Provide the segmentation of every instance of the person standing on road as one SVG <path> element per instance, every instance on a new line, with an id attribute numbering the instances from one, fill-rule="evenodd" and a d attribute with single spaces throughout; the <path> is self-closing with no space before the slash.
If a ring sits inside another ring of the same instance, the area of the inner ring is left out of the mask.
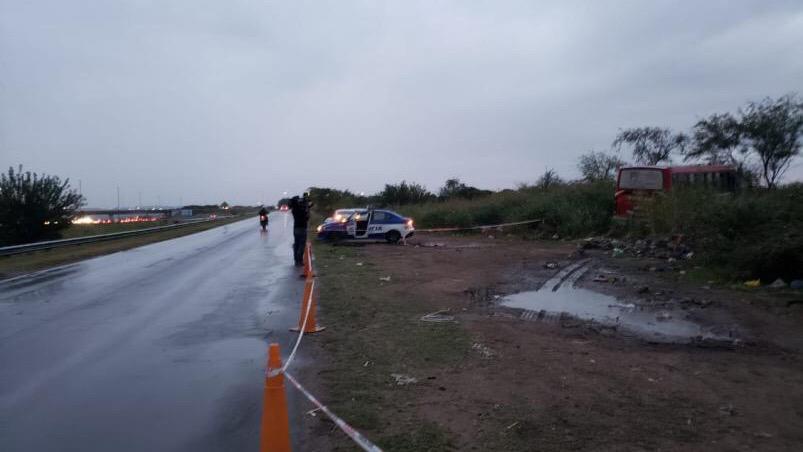
<path id="1" fill-rule="evenodd" d="M 293 229 L 294 239 L 293 249 L 295 266 L 303 266 L 303 256 L 307 238 L 307 231 L 309 219 L 309 214 L 312 204 L 309 202 L 308 193 L 305 192 L 302 198 L 295 196 L 290 200 L 290 207 L 294 221 L 294 227 Z"/>

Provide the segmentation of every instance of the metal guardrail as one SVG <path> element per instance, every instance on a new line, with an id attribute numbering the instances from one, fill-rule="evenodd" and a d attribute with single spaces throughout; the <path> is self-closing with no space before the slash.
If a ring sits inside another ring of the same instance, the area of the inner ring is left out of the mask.
<path id="1" fill-rule="evenodd" d="M 0 256 L 7 256 L 67 246 L 98 242 L 118 239 L 185 227 L 196 224 L 216 221 L 222 219 L 232 218 L 234 216 L 220 216 L 214 219 L 209 219 L 193 220 L 181 223 L 163 226 L 152 227 L 120 232 L 57 240 L 37 242 L 26 244 L 0 247 Z"/>

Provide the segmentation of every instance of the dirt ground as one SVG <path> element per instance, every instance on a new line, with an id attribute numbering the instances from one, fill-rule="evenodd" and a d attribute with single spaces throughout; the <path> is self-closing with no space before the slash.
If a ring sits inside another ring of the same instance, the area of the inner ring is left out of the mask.
<path id="1" fill-rule="evenodd" d="M 321 281 L 320 318 L 330 329 L 309 343 L 315 363 L 315 388 L 337 413 L 387 450 L 803 450 L 803 293 L 733 288 L 702 279 L 693 259 L 668 267 L 665 260 L 612 257 L 604 251 L 590 251 L 579 257 L 575 242 L 528 241 L 513 237 L 432 235 L 416 237 L 405 245 L 316 246 L 316 263 Z M 523 320 L 522 310 L 501 306 L 506 295 L 540 288 L 549 279 L 578 260 L 586 261 L 587 271 L 575 282 L 578 287 L 609 294 L 648 313 L 692 321 L 719 335 L 716 341 L 689 340 L 669 344 L 566 316 L 542 315 Z M 350 440 L 319 416 L 308 419 L 309 450 L 353 450 Z M 454 321 L 423 322 L 422 315 L 445 309 Z"/>

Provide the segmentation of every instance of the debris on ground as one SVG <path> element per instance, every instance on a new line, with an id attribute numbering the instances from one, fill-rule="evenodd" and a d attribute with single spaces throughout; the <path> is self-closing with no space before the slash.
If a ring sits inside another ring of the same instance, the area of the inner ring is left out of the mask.
<path id="1" fill-rule="evenodd" d="M 358 262 L 357 261 L 356 266 L 363 266 L 363 262 Z"/>
<path id="2" fill-rule="evenodd" d="M 736 411 L 731 403 L 727 405 L 724 405 L 719 407 L 719 414 L 725 416 L 734 416 L 736 413 Z"/>
<path id="3" fill-rule="evenodd" d="M 443 310 L 424 315 L 420 319 L 420 321 L 429 322 L 436 322 L 434 323 L 443 322 L 451 322 L 455 319 L 453 315 L 447 315 L 451 311 L 447 309 L 448 310 Z"/>
<path id="4" fill-rule="evenodd" d="M 557 269 L 559 265 L 558 264 L 557 262 L 548 262 L 544 264 L 544 268 L 551 269 Z"/>
<path id="5" fill-rule="evenodd" d="M 674 263 L 681 259 L 689 260 L 694 256 L 693 250 L 683 241 L 683 236 L 677 236 L 672 238 L 649 238 L 634 240 L 622 240 L 618 239 L 589 237 L 579 242 L 576 247 L 580 250 L 589 250 L 591 249 L 610 250 L 612 257 L 621 257 L 627 255 L 635 257 L 652 257 L 661 259 L 665 259 L 671 263 Z"/>
<path id="6" fill-rule="evenodd" d="M 668 312 L 664 311 L 660 312 L 656 315 L 656 320 L 662 321 L 666 321 L 672 319 L 672 315 Z"/>
<path id="7" fill-rule="evenodd" d="M 756 288 L 760 286 L 762 284 L 761 283 L 760 279 L 756 279 L 754 280 L 749 280 L 744 282 L 744 286 L 748 287 L 749 288 Z"/>
<path id="8" fill-rule="evenodd" d="M 494 356 L 495 352 L 488 347 L 483 344 L 479 343 L 475 343 L 471 346 L 473 350 L 477 350 L 481 355 L 484 358 L 488 359 Z"/>
<path id="9" fill-rule="evenodd" d="M 694 305 L 699 306 L 704 308 L 710 305 L 711 301 L 706 299 L 702 299 L 698 300 L 698 299 L 690 297 L 685 297 L 680 300 L 680 305 Z"/>
<path id="10" fill-rule="evenodd" d="M 445 243 L 441 242 L 425 242 L 419 245 L 422 247 L 444 247 L 446 246 Z"/>
<path id="11" fill-rule="evenodd" d="M 779 278 L 772 283 L 768 286 L 769 288 L 774 289 L 781 289 L 787 287 L 786 283 L 783 279 Z"/>
<path id="12" fill-rule="evenodd" d="M 499 294 L 495 293 L 496 291 L 494 287 L 473 287 L 468 289 L 463 292 L 469 296 L 471 300 L 479 302 L 487 302 L 501 298 Z"/>
<path id="13" fill-rule="evenodd" d="M 641 286 L 637 291 L 638 294 L 646 294 L 650 292 L 650 290 L 648 286 Z"/>
<path id="14" fill-rule="evenodd" d="M 379 277 L 379 280 L 385 282 L 390 282 L 391 280 L 391 276 L 386 276 L 384 277 Z"/>
<path id="15" fill-rule="evenodd" d="M 419 381 L 414 377 L 403 374 L 392 373 L 391 376 L 395 381 L 396 385 L 401 386 L 405 386 L 411 384 L 417 383 Z"/>

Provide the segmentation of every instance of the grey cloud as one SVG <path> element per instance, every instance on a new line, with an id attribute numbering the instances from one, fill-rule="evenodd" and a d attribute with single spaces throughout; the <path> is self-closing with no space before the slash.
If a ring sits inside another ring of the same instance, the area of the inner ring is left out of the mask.
<path id="1" fill-rule="evenodd" d="M 591 148 L 607 148 L 619 127 L 657 124 L 686 129 L 700 116 L 735 109 L 747 100 L 803 90 L 803 64 L 798 55 L 803 36 L 803 5 L 793 1 L 647 2 L 221 2 L 215 1 L 1 2 L 0 15 L 0 163 L 81 179 L 91 205 L 113 205 L 115 186 L 119 184 L 129 205 L 140 191 L 145 202 L 191 202 L 276 200 L 284 190 L 296 192 L 314 184 L 374 192 L 386 182 L 417 180 L 434 189 L 447 177 L 458 176 L 481 187 L 500 188 L 535 179 L 547 166 L 574 177 L 577 156 Z M 800 164 L 789 175 L 803 179 Z"/>

